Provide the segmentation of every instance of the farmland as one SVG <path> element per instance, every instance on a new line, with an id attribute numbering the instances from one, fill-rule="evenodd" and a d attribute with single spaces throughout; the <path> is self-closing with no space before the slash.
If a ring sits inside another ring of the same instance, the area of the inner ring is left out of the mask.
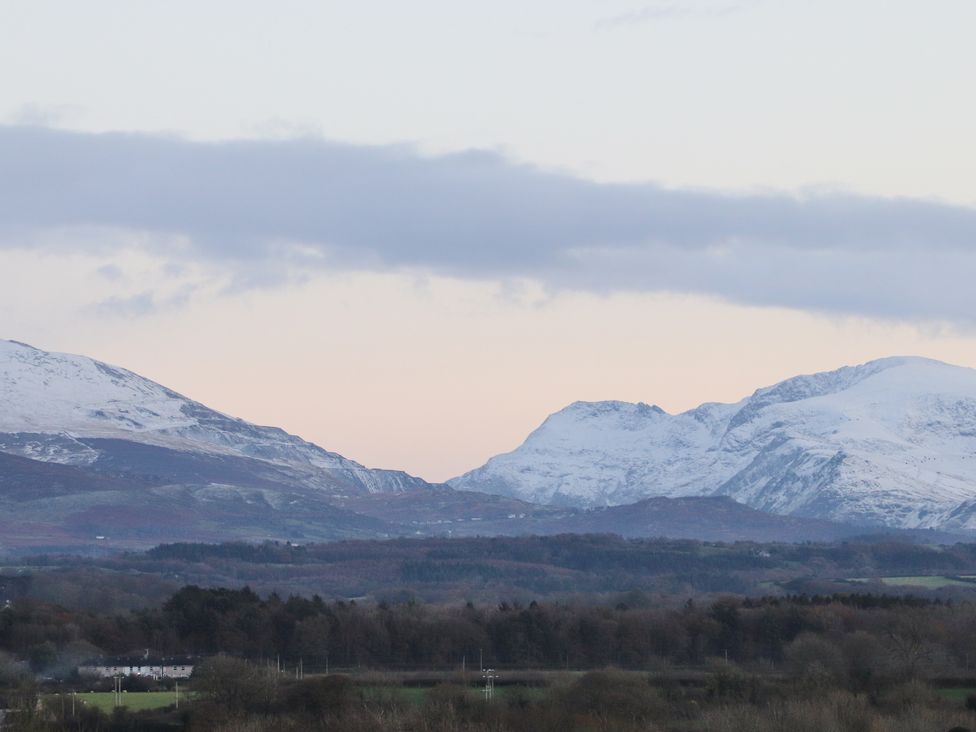
<path id="1" fill-rule="evenodd" d="M 958 587 L 976 590 L 976 580 L 969 576 L 921 575 L 913 575 L 911 576 L 890 576 L 871 578 L 851 578 L 850 581 L 860 583 L 879 582 L 886 586 L 895 587 L 920 588 L 934 590 L 950 587 Z"/>
<path id="2" fill-rule="evenodd" d="M 167 691 L 152 691 L 150 692 L 123 692 L 121 705 L 133 711 L 138 711 L 163 708 L 176 704 L 176 693 Z M 102 711 L 111 712 L 115 705 L 115 694 L 111 692 L 80 692 L 75 695 L 76 704 L 94 707 Z M 49 704 L 56 704 L 59 700 L 58 695 L 49 695 L 45 698 Z M 186 692 L 180 692 L 180 703 L 187 701 L 187 696 Z M 71 705 L 71 694 L 64 695 L 66 705 Z"/>

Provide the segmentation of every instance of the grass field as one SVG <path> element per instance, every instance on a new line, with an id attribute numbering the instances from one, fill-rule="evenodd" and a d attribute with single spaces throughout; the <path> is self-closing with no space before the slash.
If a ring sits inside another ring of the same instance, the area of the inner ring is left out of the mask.
<path id="1" fill-rule="evenodd" d="M 397 699 L 406 704 L 417 706 L 423 705 L 430 690 L 428 687 L 378 686 L 365 687 L 365 696 L 374 698 Z M 132 692 L 123 694 L 123 705 L 133 711 L 156 709 L 175 704 L 176 698 L 175 692 Z M 543 698 L 548 690 L 537 687 L 514 686 L 495 687 L 495 701 L 505 701 L 517 696 L 533 701 L 537 701 Z M 77 693 L 76 703 L 89 705 L 110 713 L 114 707 L 114 695 L 110 692 Z M 976 693 L 976 689 L 965 687 L 947 687 L 936 690 L 946 700 L 963 704 L 969 695 Z M 480 688 L 470 686 L 469 693 L 473 700 L 484 698 Z M 181 704 L 188 700 L 188 693 L 180 692 Z M 51 695 L 47 697 L 49 703 L 56 703 L 57 696 Z M 65 694 L 65 704 L 70 706 L 70 695 Z"/>
<path id="2" fill-rule="evenodd" d="M 432 686 L 404 686 L 397 684 L 378 684 L 360 687 L 367 698 L 388 700 L 395 699 L 407 705 L 419 706 L 424 703 Z M 175 704 L 176 700 L 176 692 L 127 692 L 122 694 L 122 705 L 133 711 L 137 711 L 161 708 Z M 518 685 L 495 687 L 495 701 L 504 701 L 519 697 L 529 700 L 540 700 L 546 693 L 546 689 L 535 686 Z M 110 713 L 113 709 L 115 702 L 114 694 L 110 692 L 79 692 L 76 697 L 76 705 L 86 704 Z M 469 686 L 469 694 L 473 700 L 483 699 L 482 689 L 478 686 Z M 190 700 L 191 693 L 181 690 L 180 695 L 181 704 Z M 58 704 L 57 695 L 48 695 L 45 700 L 50 704 Z M 70 695 L 64 694 L 65 705 L 70 705 L 71 701 Z"/>
<path id="3" fill-rule="evenodd" d="M 419 705 L 423 704 L 431 687 L 375 686 L 371 686 L 364 689 L 365 697 L 370 698 L 394 698 L 411 705 Z M 499 701 L 507 700 L 521 696 L 525 699 L 534 701 L 543 698 L 546 692 L 544 688 L 516 685 L 514 686 L 495 686 L 495 699 Z M 468 688 L 472 699 L 483 699 L 483 692 L 481 688 L 473 686 Z"/>
<path id="4" fill-rule="evenodd" d="M 877 581 L 889 586 L 895 586 L 918 587 L 928 589 L 937 589 L 950 586 L 968 587 L 976 590 L 976 582 L 945 576 L 932 575 L 930 576 L 902 576 L 867 578 L 848 578 L 852 582 L 866 583 Z"/>
<path id="5" fill-rule="evenodd" d="M 413 705 L 418 705 L 422 704 L 429 689 L 420 687 L 380 686 L 368 686 L 363 689 L 363 695 L 368 699 L 395 699 L 403 703 Z"/>
<path id="6" fill-rule="evenodd" d="M 122 705 L 134 711 L 160 708 L 175 704 L 176 700 L 175 692 L 159 691 L 161 692 L 128 692 L 122 694 Z M 104 711 L 111 712 L 114 707 L 114 694 L 110 692 L 77 693 L 77 702 L 96 707 Z M 181 703 L 187 700 L 187 693 L 181 691 L 180 696 Z M 70 703 L 70 697 L 66 696 L 66 703 Z"/>
<path id="7" fill-rule="evenodd" d="M 970 695 L 976 693 L 976 689 L 963 687 L 947 687 L 945 688 L 940 688 L 937 690 L 940 696 L 949 701 L 955 701 L 961 703 L 965 702 L 966 698 Z"/>

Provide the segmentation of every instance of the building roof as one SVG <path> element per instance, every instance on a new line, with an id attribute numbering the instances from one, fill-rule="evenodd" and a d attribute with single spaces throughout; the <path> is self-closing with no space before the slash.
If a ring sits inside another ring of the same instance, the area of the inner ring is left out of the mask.
<path id="1" fill-rule="evenodd" d="M 129 656 L 125 657 L 103 657 L 84 661 L 80 666 L 105 666 L 110 667 L 133 666 L 191 666 L 195 664 L 197 659 L 191 656 L 173 656 L 169 657 L 149 656 Z"/>

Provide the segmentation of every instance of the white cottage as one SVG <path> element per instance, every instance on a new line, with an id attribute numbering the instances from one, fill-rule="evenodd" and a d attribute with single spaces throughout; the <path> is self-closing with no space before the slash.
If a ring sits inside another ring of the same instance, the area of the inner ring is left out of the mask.
<path id="1" fill-rule="evenodd" d="M 107 678 L 120 675 L 125 676 L 141 676 L 155 679 L 168 678 L 189 678 L 193 671 L 195 659 L 191 657 L 152 657 L 146 655 L 141 657 L 129 657 L 98 659 L 87 661 L 78 667 L 78 673 L 82 675 L 103 677 Z"/>

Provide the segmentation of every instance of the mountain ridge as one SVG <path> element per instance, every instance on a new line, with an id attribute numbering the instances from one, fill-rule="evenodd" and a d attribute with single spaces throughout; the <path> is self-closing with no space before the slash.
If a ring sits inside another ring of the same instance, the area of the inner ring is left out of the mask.
<path id="1" fill-rule="evenodd" d="M 631 503 L 653 496 L 727 495 L 749 506 L 773 513 L 889 527 L 976 529 L 976 514 L 961 507 L 976 496 L 976 370 L 915 356 L 895 356 L 821 373 L 800 375 L 757 390 L 740 401 L 727 404 L 711 402 L 674 415 L 646 404 L 617 401 L 575 402 L 549 416 L 516 450 L 492 458 L 484 465 L 447 482 L 455 488 L 490 492 L 548 504 L 590 507 Z"/>
<path id="2" fill-rule="evenodd" d="M 494 494 L 429 483 L 400 471 L 372 469 L 273 427 L 255 425 L 209 408 L 136 373 L 82 356 L 51 353 L 18 342 L 0 341 L 0 552 L 15 546 L 89 550 L 93 545 L 132 549 L 167 541 L 285 540 L 298 542 L 403 536 L 513 536 L 533 534 L 615 532 L 625 536 L 677 536 L 715 540 L 826 540 L 863 535 L 875 516 L 848 511 L 841 522 L 814 510 L 779 510 L 795 496 L 797 486 L 768 479 L 785 460 L 796 470 L 808 462 L 811 474 L 825 476 L 865 456 L 853 449 L 849 455 L 808 449 L 816 436 L 778 434 L 775 421 L 762 423 L 766 431 L 747 431 L 785 404 L 805 404 L 898 365 L 918 362 L 895 359 L 867 368 L 852 367 L 832 377 L 809 375 L 756 391 L 753 396 L 733 405 L 707 404 L 674 416 L 657 406 L 619 402 L 576 402 L 548 418 L 526 443 L 548 435 L 550 454 L 569 481 L 584 489 L 593 486 L 592 476 L 573 472 L 581 463 L 598 472 L 597 483 L 613 477 L 617 507 L 574 508 L 569 500 L 525 500 L 505 495 L 505 484 Z M 628 492 L 627 480 L 645 478 L 647 464 L 671 482 L 671 496 L 659 498 Z M 961 498 L 948 514 L 950 528 L 964 528 L 976 510 L 976 496 L 957 490 Z M 567 420 L 581 430 L 590 450 L 565 461 L 566 449 L 575 447 L 563 429 Z M 634 464 L 605 466 L 599 458 L 620 445 L 636 450 Z M 731 479 L 703 494 L 701 486 L 719 468 L 736 468 Z M 942 414 L 942 429 L 958 428 L 958 415 L 949 409 Z M 734 415 L 749 406 L 753 415 L 730 427 Z M 931 409 L 924 414 L 929 434 L 938 426 Z M 646 454 L 648 430 L 657 435 L 652 456 Z M 951 534 L 905 535 L 938 542 Z M 711 446 L 714 460 L 701 462 L 698 452 Z M 755 443 L 762 449 L 747 455 L 742 446 Z M 826 507 L 828 513 L 842 503 L 842 496 Z"/>
<path id="3" fill-rule="evenodd" d="M 18 341 L 0 340 L 0 450 L 36 459 L 86 466 L 98 460 L 98 452 L 84 441 L 94 439 L 122 439 L 160 447 L 194 451 L 215 455 L 233 455 L 286 466 L 302 473 L 308 481 L 323 488 L 334 482 L 369 492 L 380 492 L 421 489 L 431 485 L 400 470 L 371 469 L 275 427 L 261 426 L 221 413 L 126 369 L 83 356 L 45 351 Z"/>

